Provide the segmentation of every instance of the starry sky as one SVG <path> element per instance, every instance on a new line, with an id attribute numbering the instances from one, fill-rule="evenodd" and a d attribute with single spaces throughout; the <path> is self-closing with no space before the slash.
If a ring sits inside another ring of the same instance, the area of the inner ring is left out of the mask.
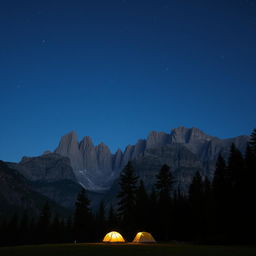
<path id="1" fill-rule="evenodd" d="M 168 132 L 177 126 L 197 127 L 209 134 L 223 138 L 246 134 L 250 134 L 256 123 L 256 0 L 80 0 L 0 0 L 0 110 L 1 119 L 0 142 L 0 159 L 8 161 L 19 161 L 22 156 L 36 156 L 47 150 L 53 150 L 57 147 L 60 137 L 69 131 L 76 130 L 79 139 L 86 135 L 91 136 L 95 144 L 104 141 L 113 152 L 119 147 L 123 149 L 128 144 L 133 144 L 140 138 L 145 138 L 151 130 Z"/>

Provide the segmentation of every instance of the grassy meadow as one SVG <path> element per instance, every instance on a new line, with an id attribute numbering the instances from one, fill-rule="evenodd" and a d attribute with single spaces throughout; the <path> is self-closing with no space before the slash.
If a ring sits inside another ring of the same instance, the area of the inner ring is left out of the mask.
<path id="1" fill-rule="evenodd" d="M 10 247 L 4 247 L 0 248 L 0 256 L 54 256 L 58 255 L 65 256 L 105 256 L 141 256 L 145 255 L 150 256 L 195 256 L 256 256 L 256 247 L 225 246 L 210 246 L 188 245 L 166 244 L 147 244 L 149 245 L 141 244 L 114 244 L 92 243 L 91 244 L 85 243 L 79 244 L 67 244 L 45 245 L 22 246 Z"/>

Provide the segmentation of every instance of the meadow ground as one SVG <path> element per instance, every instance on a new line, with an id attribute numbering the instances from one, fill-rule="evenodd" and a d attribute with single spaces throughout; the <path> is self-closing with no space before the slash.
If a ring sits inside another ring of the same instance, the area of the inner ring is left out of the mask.
<path id="1" fill-rule="evenodd" d="M 127 243 L 128 244 L 114 244 L 92 243 L 91 244 L 85 243 L 79 244 L 67 244 L 45 245 L 22 246 L 10 247 L 4 247 L 0 248 L 0 256 L 55 256 L 59 255 L 64 256 L 87 256 L 85 255 L 94 256 L 141 256 L 145 255 L 148 256 L 212 256 L 256 256 L 256 247 L 227 246 L 208 246 L 188 245 L 166 244 L 150 244 L 146 245 L 140 244 L 136 245 Z"/>

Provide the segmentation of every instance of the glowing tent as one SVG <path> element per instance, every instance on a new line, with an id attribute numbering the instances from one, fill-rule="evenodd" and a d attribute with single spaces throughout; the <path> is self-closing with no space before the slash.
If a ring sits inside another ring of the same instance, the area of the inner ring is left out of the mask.
<path id="1" fill-rule="evenodd" d="M 133 243 L 154 243 L 156 242 L 152 235 L 150 233 L 146 232 L 138 232 L 133 241 Z"/>
<path id="2" fill-rule="evenodd" d="M 104 238 L 103 241 L 104 242 L 117 243 L 121 242 L 125 242 L 125 241 L 121 234 L 115 231 L 113 231 L 108 233 L 107 233 Z"/>

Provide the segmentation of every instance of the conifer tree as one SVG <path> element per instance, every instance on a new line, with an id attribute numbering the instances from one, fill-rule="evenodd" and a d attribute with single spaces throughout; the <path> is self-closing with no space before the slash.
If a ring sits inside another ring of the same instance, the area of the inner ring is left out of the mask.
<path id="1" fill-rule="evenodd" d="M 138 188 L 136 192 L 136 197 L 135 212 L 135 216 L 136 226 L 137 230 L 146 230 L 148 229 L 149 217 L 149 201 L 147 193 L 145 189 L 144 183 L 143 180 L 140 180 L 140 183 Z"/>
<path id="2" fill-rule="evenodd" d="M 225 161 L 221 154 L 220 154 L 218 158 L 216 163 L 216 167 L 213 180 L 213 185 L 212 183 L 213 189 L 213 194 L 215 205 L 217 211 L 217 215 L 221 215 L 218 217 L 223 219 L 223 220 L 222 222 L 219 218 L 219 222 L 220 226 L 223 226 L 225 221 L 225 217 L 224 217 L 226 212 L 225 209 L 229 203 L 231 190 L 231 176 L 229 172 Z"/>
<path id="3" fill-rule="evenodd" d="M 229 181 L 231 186 L 227 186 L 230 190 L 229 196 L 229 200 L 227 201 L 226 212 L 229 217 L 226 220 L 227 225 L 226 229 L 228 233 L 229 238 L 234 241 L 238 241 L 241 237 L 242 223 L 240 220 L 243 219 L 244 203 L 243 189 L 243 185 L 246 179 L 245 165 L 243 157 L 241 153 L 233 143 L 230 148 L 230 153 L 229 155 L 227 168 Z"/>
<path id="4" fill-rule="evenodd" d="M 169 166 L 165 164 L 165 165 L 162 166 L 159 172 L 156 176 L 156 181 L 157 179 L 155 186 L 158 193 L 159 201 L 164 200 L 164 201 L 169 200 L 170 200 L 171 193 L 173 189 L 174 178 L 173 177 Z"/>
<path id="5" fill-rule="evenodd" d="M 194 205 L 201 205 L 201 203 L 203 200 L 203 191 L 204 193 L 203 186 L 203 182 L 202 177 L 200 173 L 201 172 L 196 172 L 195 176 L 194 176 L 191 184 L 189 190 L 189 196 L 190 202 Z"/>
<path id="6" fill-rule="evenodd" d="M 203 182 L 203 220 L 202 218 L 203 226 L 202 233 L 205 238 L 212 234 L 212 226 L 213 228 L 212 221 L 208 221 L 211 220 L 214 218 L 213 209 L 213 199 L 212 186 L 210 181 L 207 176 L 205 176 Z"/>
<path id="7" fill-rule="evenodd" d="M 120 191 L 117 196 L 118 200 L 119 198 L 117 212 L 122 224 L 123 228 L 127 234 L 128 237 L 132 235 L 133 230 L 135 226 L 135 211 L 136 197 L 137 183 L 138 177 L 135 175 L 133 167 L 131 162 L 128 162 L 128 163 L 123 170 L 120 175 L 120 181 L 119 183 L 120 187 Z"/>
<path id="8" fill-rule="evenodd" d="M 159 228 L 158 232 L 157 232 L 160 239 L 163 240 L 169 240 L 171 231 L 172 210 L 171 209 L 171 193 L 173 189 L 174 178 L 173 178 L 172 174 L 168 165 L 163 165 L 156 176 L 156 183 L 155 185 L 157 193 L 157 219 Z"/>
<path id="9" fill-rule="evenodd" d="M 189 188 L 189 201 L 191 209 L 191 217 L 190 215 L 191 220 L 192 234 L 194 239 L 201 239 L 202 237 L 202 233 L 203 225 L 202 221 L 204 217 L 203 213 L 204 211 L 204 195 L 203 180 L 201 175 L 198 170 L 193 178 L 192 182 Z"/>
<path id="10" fill-rule="evenodd" d="M 229 203 L 231 186 L 230 185 L 230 180 L 228 174 L 227 166 L 225 161 L 221 154 L 219 154 L 216 163 L 215 171 L 212 184 L 213 196 L 213 232 L 217 235 L 223 234 L 225 229 L 226 229 L 226 225 L 228 216 L 228 212 L 226 208 L 228 208 Z"/>
<path id="11" fill-rule="evenodd" d="M 80 193 L 78 194 L 77 199 L 75 204 L 74 225 L 74 239 L 77 241 L 90 241 L 91 237 L 92 217 L 90 209 L 90 202 L 87 196 L 85 189 L 82 189 Z"/>
<path id="12" fill-rule="evenodd" d="M 119 216 L 123 219 L 129 219 L 129 216 L 134 210 L 136 196 L 137 182 L 138 177 L 134 175 L 134 170 L 132 165 L 130 161 L 123 170 L 120 176 L 120 182 L 119 184 L 121 189 L 117 196 L 119 199 L 118 206 L 119 204 L 118 212 Z"/>
<path id="13" fill-rule="evenodd" d="M 228 165 L 227 170 L 228 168 L 228 173 L 229 177 L 233 191 L 233 192 L 237 192 L 235 190 L 239 189 L 238 187 L 243 179 L 244 177 L 244 161 L 243 157 L 241 153 L 236 147 L 234 143 L 233 142 L 230 148 L 230 152 L 228 160 Z"/>
<path id="14" fill-rule="evenodd" d="M 215 196 L 216 200 L 221 200 L 225 195 L 225 191 L 227 188 L 226 186 L 228 185 L 227 174 L 227 168 L 226 163 L 224 159 L 220 153 L 217 159 L 215 171 L 213 180 L 212 184 L 214 196 Z"/>

